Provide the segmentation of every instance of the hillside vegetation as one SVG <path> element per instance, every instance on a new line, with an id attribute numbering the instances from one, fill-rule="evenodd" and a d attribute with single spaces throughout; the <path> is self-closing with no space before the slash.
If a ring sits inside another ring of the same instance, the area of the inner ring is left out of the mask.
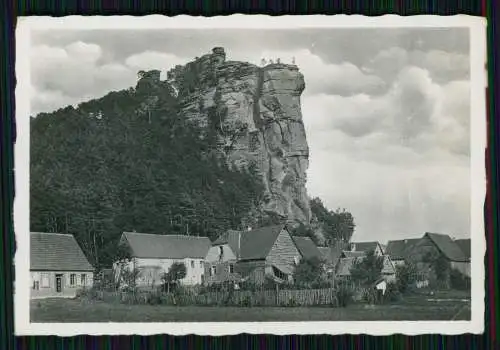
<path id="1" fill-rule="evenodd" d="M 112 261 L 117 241 L 123 231 L 132 231 L 162 234 L 191 234 L 215 238 L 222 230 L 242 228 L 248 215 L 258 215 L 258 207 L 262 200 L 263 187 L 253 168 L 238 170 L 228 168 L 217 141 L 217 125 L 211 125 L 203 130 L 185 121 L 179 114 L 177 92 L 168 82 L 149 83 L 142 75 L 136 87 L 111 93 L 101 98 L 80 104 L 77 108 L 67 107 L 51 113 L 43 113 L 31 119 L 30 219 L 32 231 L 70 233 L 74 235 L 95 267 L 109 266 Z M 320 225 L 331 235 L 345 235 L 336 233 L 339 229 L 338 223 L 343 217 L 327 210 L 319 200 L 314 200 L 312 204 Z M 273 222 L 269 217 L 259 220 L 261 226 Z M 310 235 L 312 231 L 308 228 L 299 234 Z"/>

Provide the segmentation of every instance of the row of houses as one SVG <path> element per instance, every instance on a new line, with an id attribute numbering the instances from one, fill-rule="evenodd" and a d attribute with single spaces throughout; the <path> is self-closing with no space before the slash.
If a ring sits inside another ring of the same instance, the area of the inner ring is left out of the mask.
<path id="1" fill-rule="evenodd" d="M 323 261 L 323 266 L 326 274 L 333 278 L 349 279 L 351 267 L 354 263 L 363 259 L 369 251 L 373 251 L 375 255 L 383 257 L 384 263 L 382 271 L 382 278 L 387 282 L 395 280 L 396 267 L 408 261 L 416 262 L 428 253 L 441 254 L 448 259 L 453 267 L 470 277 L 470 240 L 453 241 L 449 236 L 429 233 L 418 239 L 390 241 L 385 249 L 379 242 L 363 242 L 339 243 L 332 247 L 317 247 L 309 237 L 293 237 L 285 224 L 244 231 L 229 230 L 221 234 L 215 241 L 211 242 L 208 238 L 183 235 L 162 235 L 128 232 L 122 234 L 119 244 L 130 252 L 130 259 L 124 264 L 115 264 L 113 274 L 118 281 L 123 274 L 124 269 L 139 271 L 136 281 L 138 286 L 154 286 L 160 284 L 162 276 L 174 263 L 181 262 L 186 266 L 186 275 L 180 282 L 185 285 L 207 285 L 228 282 L 237 282 L 246 281 L 260 285 L 267 279 L 271 279 L 279 283 L 292 282 L 295 268 L 302 259 L 318 258 Z M 94 279 L 94 269 L 90 264 L 73 236 L 66 234 L 40 233 L 31 233 L 31 253 L 30 266 L 32 283 L 31 288 L 32 299 L 57 296 L 73 297 L 78 289 L 91 286 Z"/>

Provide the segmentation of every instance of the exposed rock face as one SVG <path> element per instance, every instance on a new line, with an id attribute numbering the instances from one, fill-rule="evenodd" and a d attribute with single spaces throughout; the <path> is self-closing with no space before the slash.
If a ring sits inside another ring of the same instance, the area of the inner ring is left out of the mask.
<path id="1" fill-rule="evenodd" d="M 309 224 L 311 216 L 308 198 L 305 185 L 309 151 L 300 106 L 300 97 L 305 87 L 304 78 L 295 65 L 273 64 L 262 67 L 243 62 L 226 61 L 224 50 L 216 47 L 211 54 L 205 55 L 184 66 L 178 66 L 168 73 L 168 80 L 178 92 L 182 116 L 202 127 L 213 127 L 217 129 L 220 148 L 231 166 L 244 167 L 255 164 L 265 186 L 265 196 L 261 208 L 264 212 L 284 219 L 293 224 L 303 223 Z"/>

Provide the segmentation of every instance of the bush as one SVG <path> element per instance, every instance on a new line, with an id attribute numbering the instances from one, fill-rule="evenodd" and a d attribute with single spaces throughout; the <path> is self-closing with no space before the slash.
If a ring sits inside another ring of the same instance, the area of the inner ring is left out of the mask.
<path id="1" fill-rule="evenodd" d="M 396 267 L 396 285 L 399 292 L 404 293 L 415 283 L 416 269 L 414 265 L 410 262 L 408 262 L 404 265 Z"/>
<path id="2" fill-rule="evenodd" d="M 249 307 L 253 306 L 252 299 L 250 296 L 245 296 L 241 301 L 241 306 L 248 307 Z"/>
<path id="3" fill-rule="evenodd" d="M 288 301 L 286 306 L 290 307 L 294 307 L 297 306 L 297 303 L 295 299 L 296 298 L 290 297 Z"/>
<path id="4" fill-rule="evenodd" d="M 151 305 L 158 305 L 162 303 L 162 300 L 159 294 L 153 293 L 155 294 L 150 294 L 149 298 L 148 299 L 148 304 Z"/>
<path id="5" fill-rule="evenodd" d="M 459 271 L 453 268 L 450 272 L 450 282 L 451 288 L 459 290 L 466 290 L 470 289 L 471 285 L 471 281 L 470 277 L 464 275 Z"/>
<path id="6" fill-rule="evenodd" d="M 102 296 L 103 296 L 101 292 L 95 288 L 84 288 L 86 289 L 81 289 L 76 292 L 76 298 L 86 299 L 91 300 L 102 300 Z"/>
<path id="7" fill-rule="evenodd" d="M 340 284 L 335 291 L 335 296 L 336 304 L 335 306 L 341 307 L 345 307 L 353 302 L 353 294 L 352 289 L 342 284 Z"/>
<path id="8" fill-rule="evenodd" d="M 367 303 L 370 304 L 378 304 L 382 302 L 382 292 L 374 288 L 366 288 L 363 294 L 362 300 Z"/>
<path id="9" fill-rule="evenodd" d="M 387 288 L 385 293 L 383 296 L 383 301 L 386 302 L 396 302 L 401 300 L 402 298 L 402 294 L 397 283 L 392 282 L 387 284 Z"/>

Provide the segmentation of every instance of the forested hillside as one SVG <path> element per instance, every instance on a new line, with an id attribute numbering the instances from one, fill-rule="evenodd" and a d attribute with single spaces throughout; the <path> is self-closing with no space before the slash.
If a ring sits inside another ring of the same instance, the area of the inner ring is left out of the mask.
<path id="1" fill-rule="evenodd" d="M 30 181 L 31 231 L 73 233 L 92 263 L 98 268 L 110 265 L 116 253 L 116 244 L 123 231 L 131 231 L 161 234 L 188 234 L 204 236 L 214 239 L 225 229 L 246 229 L 246 225 L 261 226 L 285 221 L 262 210 L 266 195 L 263 187 L 262 172 L 252 163 L 238 170 L 226 158 L 227 150 L 220 137 L 221 119 L 212 117 L 217 113 L 215 106 L 206 110 L 208 125 L 201 125 L 186 117 L 186 101 L 195 95 L 190 89 L 193 74 L 188 68 L 167 81 L 159 81 L 160 71 L 140 72 L 136 88 L 110 93 L 102 98 L 83 103 L 76 108 L 70 106 L 51 113 L 43 113 L 31 119 L 31 166 Z M 350 239 L 354 229 L 354 222 L 350 213 L 329 210 L 316 198 L 306 204 L 311 207 L 312 219 L 293 228 L 294 234 L 310 236 L 321 245 L 341 238 Z"/>
<path id="2" fill-rule="evenodd" d="M 209 130 L 202 139 L 196 125 L 189 125 L 178 117 L 175 94 L 167 83 L 147 84 L 141 83 L 135 89 L 113 92 L 100 99 L 80 104 L 78 108 L 68 107 L 49 114 L 41 114 L 31 120 L 31 231 L 73 233 L 95 265 L 108 265 L 117 240 L 123 230 L 153 233 L 186 233 L 214 237 L 220 230 L 239 227 L 242 219 L 259 201 L 260 184 L 252 174 L 252 169 L 241 171 L 230 170 L 217 155 L 215 135 Z"/>

